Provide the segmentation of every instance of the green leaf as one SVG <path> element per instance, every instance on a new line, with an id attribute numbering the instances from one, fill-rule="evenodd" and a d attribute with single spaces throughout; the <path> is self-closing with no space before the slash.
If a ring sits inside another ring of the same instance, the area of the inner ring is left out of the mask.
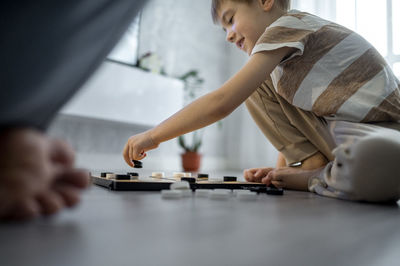
<path id="1" fill-rule="evenodd" d="M 187 149 L 185 141 L 184 136 L 179 136 L 178 138 L 178 142 L 181 147 L 186 150 L 188 150 L 188 147 Z"/>

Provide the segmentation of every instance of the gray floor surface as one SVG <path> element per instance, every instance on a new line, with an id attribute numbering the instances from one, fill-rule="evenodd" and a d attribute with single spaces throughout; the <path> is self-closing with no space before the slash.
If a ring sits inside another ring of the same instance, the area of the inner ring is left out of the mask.
<path id="1" fill-rule="evenodd" d="M 259 195 L 256 201 L 243 201 L 234 196 L 224 200 L 214 200 L 207 198 L 190 197 L 174 200 L 163 200 L 159 192 L 114 192 L 93 185 L 84 195 L 82 203 L 76 209 L 65 211 L 54 217 L 21 224 L 0 224 L 0 264 L 9 266 L 16 265 L 44 266 L 51 265 L 114 265 L 310 265 L 400 265 L 400 205 L 376 205 L 350 202 L 327 198 L 304 192 L 286 191 L 284 196 Z"/>

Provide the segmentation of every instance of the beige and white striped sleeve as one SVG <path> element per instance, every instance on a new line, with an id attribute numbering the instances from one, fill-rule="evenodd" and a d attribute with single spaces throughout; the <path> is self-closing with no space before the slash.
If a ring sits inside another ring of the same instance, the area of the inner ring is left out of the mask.
<path id="1" fill-rule="evenodd" d="M 304 45 L 306 42 L 307 38 L 311 33 L 315 32 L 314 26 L 307 23 L 307 17 L 310 14 L 304 13 L 288 13 L 280 18 L 268 27 L 259 39 L 256 44 L 252 51 L 252 55 L 253 54 L 264 51 L 271 51 L 276 50 L 283 47 L 289 47 L 296 48 L 296 52 L 295 52 L 289 57 L 293 57 L 297 55 L 302 55 L 304 51 Z"/>

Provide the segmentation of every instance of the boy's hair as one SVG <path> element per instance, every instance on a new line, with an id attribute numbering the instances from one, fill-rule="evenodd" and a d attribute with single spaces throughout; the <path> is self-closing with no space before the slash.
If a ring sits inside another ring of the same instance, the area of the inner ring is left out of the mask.
<path id="1" fill-rule="evenodd" d="M 255 0 L 212 0 L 212 4 L 211 11 L 213 22 L 216 23 L 218 22 L 218 12 L 222 2 L 225 1 L 239 2 L 244 3 L 250 4 Z M 286 11 L 290 9 L 291 0 L 275 0 L 275 3 L 281 8 Z"/>

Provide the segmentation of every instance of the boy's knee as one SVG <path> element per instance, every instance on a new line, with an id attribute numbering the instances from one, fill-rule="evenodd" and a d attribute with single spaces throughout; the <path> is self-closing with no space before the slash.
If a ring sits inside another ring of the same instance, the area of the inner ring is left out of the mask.
<path id="1" fill-rule="evenodd" d="M 357 142 L 353 145 L 348 147 L 345 153 L 349 160 L 348 162 L 350 165 L 348 174 L 352 176 L 352 193 L 361 200 L 376 202 L 392 201 L 400 199 L 400 138 L 392 138 L 389 136 L 375 134 L 364 138 Z M 342 168 L 344 163 L 343 161 Z"/>

